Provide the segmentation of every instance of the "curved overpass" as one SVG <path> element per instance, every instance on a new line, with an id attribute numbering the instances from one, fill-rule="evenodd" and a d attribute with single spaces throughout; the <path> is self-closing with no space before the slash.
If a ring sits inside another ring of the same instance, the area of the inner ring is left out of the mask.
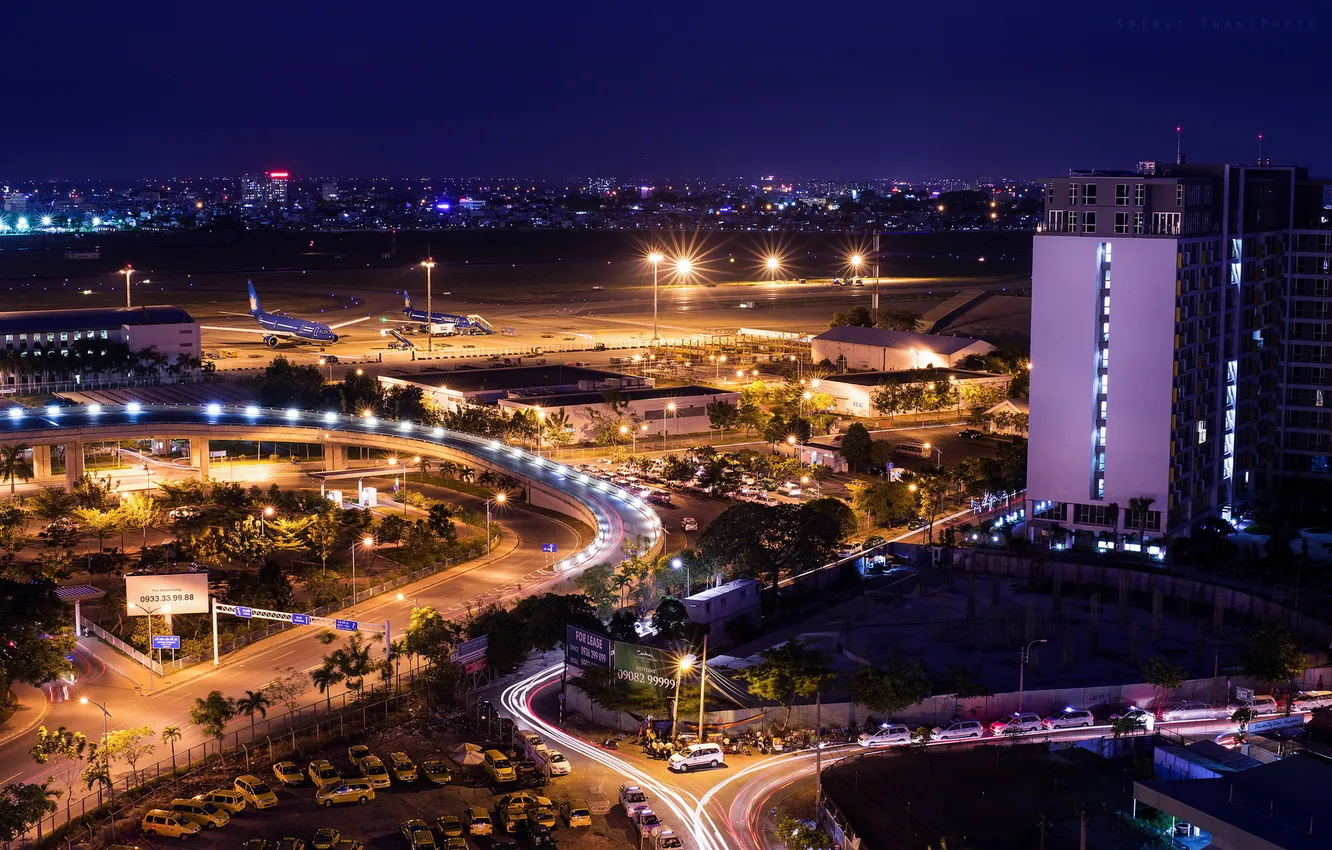
<path id="1" fill-rule="evenodd" d="M 663 536 L 660 518 L 643 500 L 617 487 L 505 443 L 447 429 L 373 417 L 250 406 L 204 405 L 151 405 L 130 404 L 114 406 L 91 405 L 79 407 L 13 408 L 0 418 L 0 446 L 34 446 L 35 478 L 48 474 L 50 445 L 63 445 L 66 452 L 66 477 L 70 482 L 83 474 L 83 447 L 86 442 L 150 439 L 190 439 L 192 459 L 202 478 L 208 477 L 208 439 L 323 444 L 327 469 L 346 469 L 346 447 L 359 446 L 448 460 L 510 476 L 522 483 L 529 503 L 579 518 L 597 530 L 592 545 L 557 562 L 556 569 L 567 570 L 605 559 L 619 560 L 628 542 L 654 554 L 662 545 Z"/>

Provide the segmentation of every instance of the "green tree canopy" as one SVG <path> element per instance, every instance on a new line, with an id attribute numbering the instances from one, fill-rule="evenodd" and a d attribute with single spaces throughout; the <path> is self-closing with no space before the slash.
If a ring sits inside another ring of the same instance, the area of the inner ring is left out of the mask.
<path id="1" fill-rule="evenodd" d="M 762 662 L 736 672 L 735 678 L 745 682 L 749 692 L 756 697 L 782 703 L 787 708 L 783 728 L 789 725 L 791 710 L 797 698 L 813 696 L 832 675 L 826 656 L 810 650 L 806 644 L 797 639 L 792 639 L 774 648 L 761 652 Z"/>
<path id="2" fill-rule="evenodd" d="M 847 463 L 857 470 L 870 461 L 870 454 L 873 440 L 867 428 L 859 422 L 855 422 L 848 427 L 842 438 L 840 451 Z"/>
<path id="3" fill-rule="evenodd" d="M 227 698 L 218 690 L 212 690 L 207 697 L 196 698 L 189 712 L 190 720 L 204 734 L 220 741 L 228 722 L 235 717 L 237 711 L 234 700 Z"/>
<path id="4" fill-rule="evenodd" d="M 891 662 L 884 670 L 877 670 L 867 665 L 857 669 L 851 679 L 850 690 L 854 699 L 871 711 L 887 714 L 899 711 L 920 701 L 931 694 L 931 683 L 924 669 L 918 662 L 910 661 Z"/>

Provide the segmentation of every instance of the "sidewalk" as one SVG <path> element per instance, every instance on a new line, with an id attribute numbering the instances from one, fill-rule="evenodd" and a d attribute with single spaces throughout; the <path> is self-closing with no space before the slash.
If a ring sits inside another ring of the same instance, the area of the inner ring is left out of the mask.
<path id="1" fill-rule="evenodd" d="M 30 732 L 43 722 L 50 709 L 50 703 L 45 693 L 37 687 L 24 683 L 14 682 L 11 687 L 16 697 L 17 707 L 13 714 L 0 728 L 0 746 L 6 745 L 11 741 Z"/>

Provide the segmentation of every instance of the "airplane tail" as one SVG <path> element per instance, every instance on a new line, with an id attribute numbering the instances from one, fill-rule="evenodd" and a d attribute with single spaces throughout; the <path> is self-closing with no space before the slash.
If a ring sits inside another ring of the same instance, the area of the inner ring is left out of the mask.
<path id="1" fill-rule="evenodd" d="M 403 291 L 404 302 L 405 306 L 404 312 L 409 312 L 413 309 L 409 293 L 407 291 Z"/>
<path id="2" fill-rule="evenodd" d="M 262 311 L 260 302 L 254 287 L 252 281 L 247 280 L 247 284 L 250 304 L 251 314 L 256 314 Z"/>

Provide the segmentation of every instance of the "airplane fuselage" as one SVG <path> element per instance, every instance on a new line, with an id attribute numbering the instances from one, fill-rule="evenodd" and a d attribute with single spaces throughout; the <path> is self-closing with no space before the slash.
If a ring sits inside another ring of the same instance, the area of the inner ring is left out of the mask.
<path id="1" fill-rule="evenodd" d="M 278 333 L 287 334 L 296 339 L 310 342 L 325 343 L 336 343 L 340 337 L 325 324 L 316 322 L 273 314 L 262 311 L 254 311 L 250 314 L 262 328 Z"/>

